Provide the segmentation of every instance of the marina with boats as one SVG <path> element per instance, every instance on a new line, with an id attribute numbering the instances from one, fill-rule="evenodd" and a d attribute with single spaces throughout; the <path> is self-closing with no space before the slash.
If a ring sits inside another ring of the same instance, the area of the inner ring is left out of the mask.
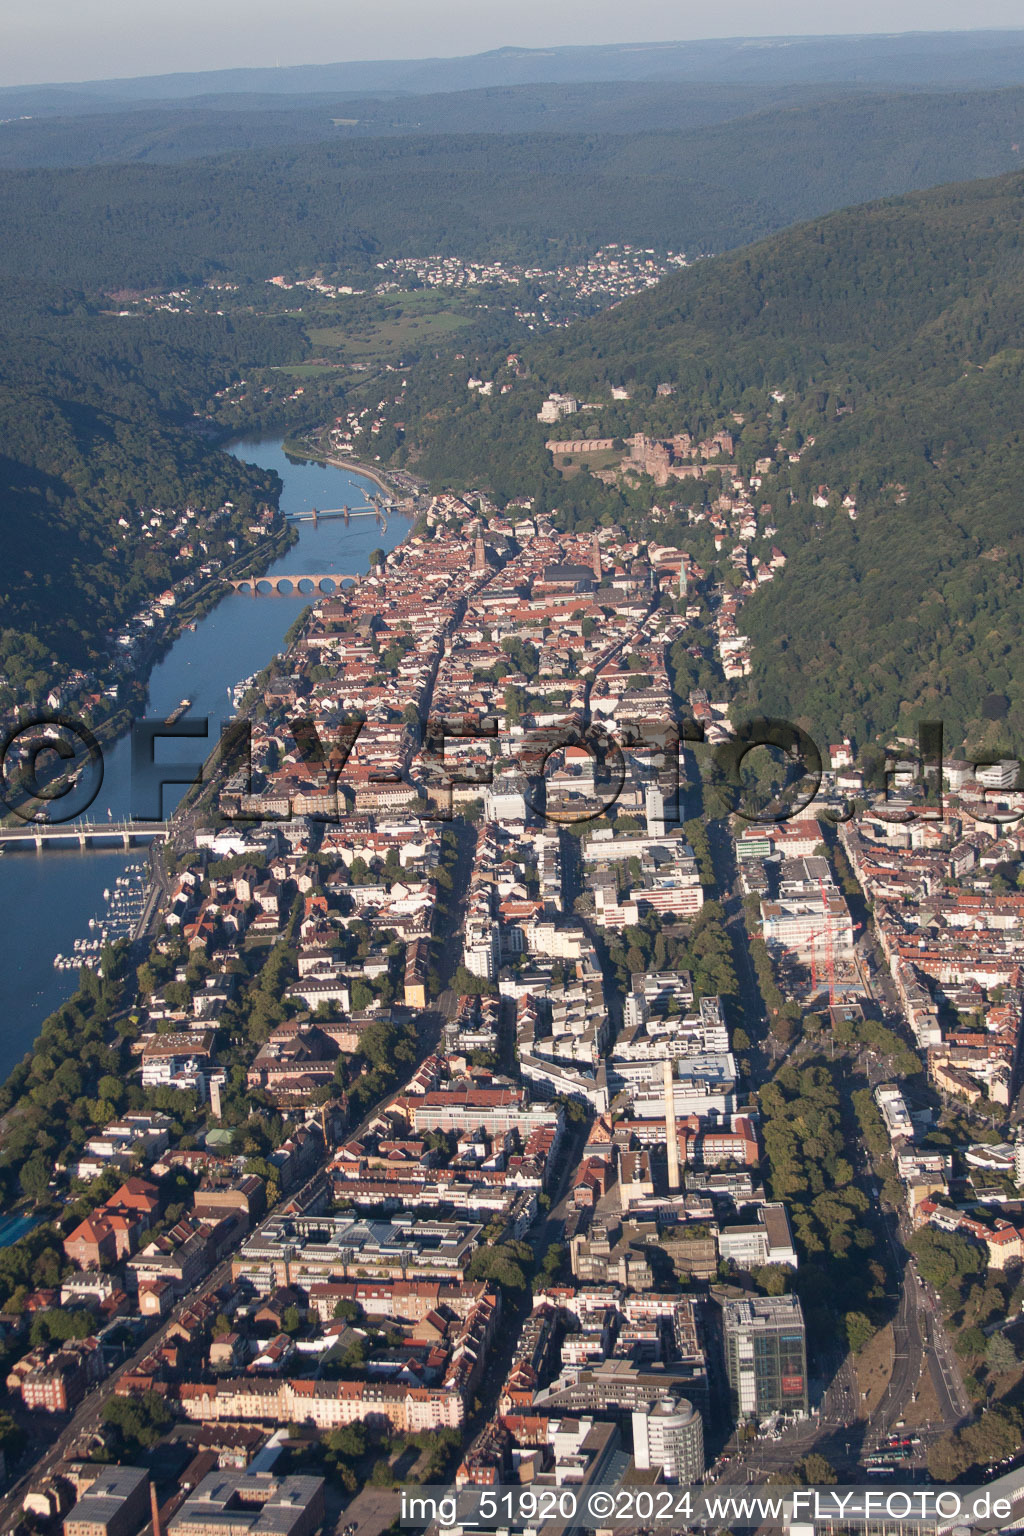
<path id="1" fill-rule="evenodd" d="M 132 861 L 115 879 L 112 887 L 105 887 L 103 891 L 104 909 L 100 915 L 90 917 L 88 923 L 89 935 L 74 939 L 71 954 L 58 953 L 53 960 L 53 968 L 59 970 L 77 970 L 84 966 L 94 967 L 98 965 L 104 945 L 135 934 L 145 903 L 149 866 L 144 862 Z"/>

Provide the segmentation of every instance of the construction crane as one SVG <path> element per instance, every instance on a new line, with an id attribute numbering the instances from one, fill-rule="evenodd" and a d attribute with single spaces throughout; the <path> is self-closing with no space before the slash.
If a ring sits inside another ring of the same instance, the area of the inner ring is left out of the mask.
<path id="1" fill-rule="evenodd" d="M 802 945 L 784 949 L 779 952 L 780 958 L 795 957 L 800 964 L 805 964 L 809 966 L 811 977 L 811 996 L 817 991 L 819 983 L 823 979 L 828 981 L 830 1008 L 836 1005 L 836 993 L 834 963 L 834 952 L 830 918 L 826 911 L 826 927 L 807 936 Z M 825 973 L 823 977 L 816 958 L 816 946 L 818 941 L 825 939 L 826 959 Z M 805 959 L 803 952 L 809 947 L 809 957 Z"/>

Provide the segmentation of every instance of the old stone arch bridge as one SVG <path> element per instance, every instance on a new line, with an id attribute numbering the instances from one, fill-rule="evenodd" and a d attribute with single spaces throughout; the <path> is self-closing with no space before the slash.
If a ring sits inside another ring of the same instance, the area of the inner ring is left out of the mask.
<path id="1" fill-rule="evenodd" d="M 314 572 L 310 573 L 287 573 L 268 575 L 260 577 L 230 578 L 229 583 L 234 591 L 255 596 L 304 594 L 314 596 L 329 595 L 359 583 L 361 578 L 358 574 L 330 572 Z"/>

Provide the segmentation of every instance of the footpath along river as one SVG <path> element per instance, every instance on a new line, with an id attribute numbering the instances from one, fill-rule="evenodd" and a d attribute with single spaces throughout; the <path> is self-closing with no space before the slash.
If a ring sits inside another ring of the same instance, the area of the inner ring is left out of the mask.
<path id="1" fill-rule="evenodd" d="M 71 955 L 76 938 L 90 938 L 89 920 L 105 913 L 104 895 L 129 866 L 143 864 L 147 851 L 7 851 L 0 858 L 0 1005 L 0 1080 L 33 1043 L 44 1018 L 76 989 L 78 971 L 53 969 L 55 954 Z M 219 735 L 220 721 L 234 714 L 227 690 L 268 663 L 302 606 L 313 600 L 307 592 L 276 596 L 228 593 L 191 631 L 185 631 L 152 670 L 145 717 L 162 720 L 185 698 L 192 700 L 188 714 L 210 717 L 210 742 Z M 394 549 L 410 531 L 408 518 L 392 514 L 384 531 L 373 517 L 300 522 L 297 542 L 269 566 L 267 573 L 364 573 L 373 548 Z M 240 440 L 229 448 L 239 459 L 276 471 L 282 480 L 281 510 L 289 516 L 321 508 L 364 507 L 379 488 L 367 477 L 343 468 L 289 459 L 280 438 Z M 120 818 L 129 814 L 130 739 L 123 737 L 105 751 L 103 787 L 87 814 L 92 819 Z M 178 791 L 165 789 L 164 813 L 172 810 Z M 194 745 L 183 742 L 181 756 L 194 756 Z"/>

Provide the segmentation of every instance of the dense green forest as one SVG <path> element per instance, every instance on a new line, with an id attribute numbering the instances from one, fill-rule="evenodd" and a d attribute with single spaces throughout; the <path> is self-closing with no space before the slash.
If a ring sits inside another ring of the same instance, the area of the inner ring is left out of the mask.
<path id="1" fill-rule="evenodd" d="M 431 430 L 430 411 L 451 389 L 451 368 L 499 369 L 498 355 L 425 371 L 406 410 L 408 436 L 425 470 L 463 484 L 476 480 L 504 494 L 535 493 L 570 521 L 625 520 L 641 526 L 655 491 L 620 494 L 584 474 L 563 483 L 551 467 L 534 412 L 549 388 L 607 401 L 611 383 L 632 385 L 630 402 L 587 419 L 587 429 L 620 435 L 653 422 L 661 430 L 732 425 L 738 434 L 737 460 L 748 468 L 783 435 L 815 445 L 764 481 L 759 499 L 771 502 L 788 563 L 783 575 L 749 599 L 742 624 L 757 644 L 747 706 L 793 717 L 821 740 L 841 728 L 862 739 L 926 717 L 944 719 L 950 744 L 978 721 L 984 696 L 1003 693 L 1011 700 L 1003 740 L 1024 741 L 1024 679 L 1013 659 L 1024 637 L 1024 550 L 1018 505 L 1024 453 L 1020 424 L 1024 390 L 1020 319 L 1024 297 L 1023 176 L 1013 175 L 842 211 L 732 255 L 699 264 L 592 321 L 538 340 L 524 354 L 531 378 L 506 397 L 462 399 Z M 691 539 L 684 506 L 667 527 L 684 547 Z M 824 483 L 832 494 L 828 509 L 813 508 L 810 495 Z M 857 497 L 856 523 L 835 504 L 847 492 Z M 654 396 L 662 381 L 676 386 L 668 401 Z"/>
<path id="2" fill-rule="evenodd" d="M 1024 89 L 993 93 L 848 97 L 770 111 L 686 132 L 416 135 L 270 149 L 174 165 L 146 164 L 0 172 L 1 272 L 47 279 L 93 291 L 168 287 L 225 273 L 264 279 L 277 272 L 367 265 L 381 256 L 442 253 L 544 262 L 585 254 L 615 240 L 697 254 L 737 247 L 814 214 L 873 197 L 1019 167 L 1024 136 Z"/>
<path id="3" fill-rule="evenodd" d="M 218 537 L 240 532 L 254 504 L 276 496 L 276 480 L 217 451 L 188 427 L 193 413 L 215 382 L 235 376 L 255 356 L 266 362 L 300 355 L 306 344 L 301 328 L 292 320 L 159 315 L 140 321 L 105 313 L 82 295 L 47 285 L 11 280 L 0 282 L 0 302 L 6 323 L 0 341 L 0 525 L 4 554 L 0 577 L 0 674 L 26 684 L 47 656 L 82 665 L 105 648 L 105 633 L 173 579 L 172 551 L 119 535 L 118 519 L 137 520 L 141 508 L 216 508 L 229 499 L 237 509 Z"/>
<path id="4" fill-rule="evenodd" d="M 451 133 L 620 133 L 692 130 L 785 105 L 834 95 L 846 88 L 722 82 L 708 84 L 649 81 L 614 83 L 598 81 L 581 84 L 511 86 L 401 97 L 310 95 L 285 97 L 223 94 L 193 101 L 123 105 L 120 110 L 71 111 L 0 122 L 0 165 L 11 167 L 80 166 L 111 162 L 176 162 L 228 152 L 367 136 Z"/>

